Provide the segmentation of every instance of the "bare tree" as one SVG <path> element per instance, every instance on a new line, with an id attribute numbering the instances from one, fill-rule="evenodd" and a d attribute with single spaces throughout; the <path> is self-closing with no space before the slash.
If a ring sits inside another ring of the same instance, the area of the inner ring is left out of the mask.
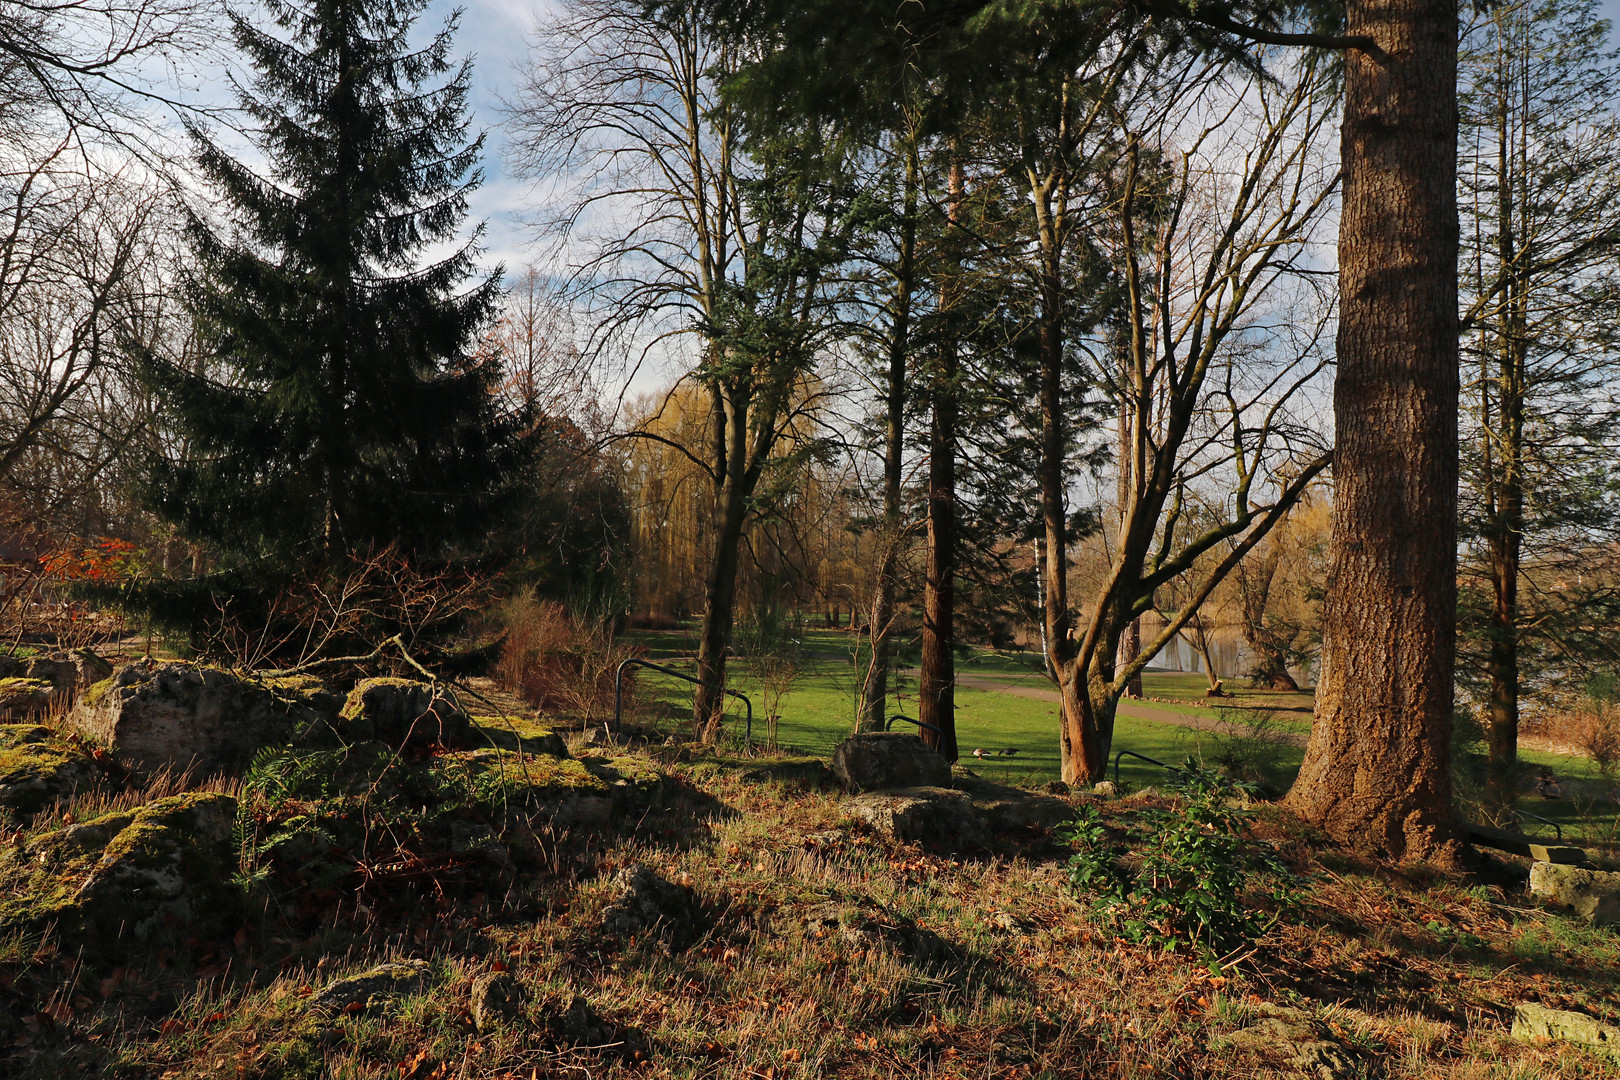
<path id="1" fill-rule="evenodd" d="M 1615 402 L 1620 353 L 1613 315 L 1620 298 L 1620 100 L 1614 84 L 1620 72 L 1595 5 L 1577 0 L 1535 0 L 1497 5 L 1479 15 L 1465 40 L 1460 75 L 1464 141 L 1460 175 L 1464 381 L 1460 681 L 1484 698 L 1488 746 L 1487 794 L 1498 809 L 1515 801 L 1521 696 L 1549 683 L 1544 669 L 1578 669 L 1620 656 L 1613 641 L 1586 628 L 1611 621 L 1619 599 L 1592 570 L 1594 550 L 1620 536 L 1620 518 L 1608 477 L 1620 442 L 1620 411 Z"/>
<path id="2" fill-rule="evenodd" d="M 0 9 L 0 108 L 0 140 L 16 133 L 16 119 L 6 114 L 20 105 L 32 114 L 36 126 L 41 116 L 75 140 L 111 137 L 127 148 L 145 147 L 155 127 L 149 109 L 198 111 L 197 104 L 183 102 L 176 88 L 181 73 L 190 69 L 199 56 L 213 55 L 218 42 L 212 23 L 222 6 L 208 0 L 8 0 Z"/>
<path id="3" fill-rule="evenodd" d="M 122 362 L 126 332 L 139 323 L 151 328 L 166 321 L 173 255 L 165 243 L 166 226 L 172 225 L 165 195 L 118 176 L 87 174 L 68 155 L 58 154 L 23 170 L 0 234 L 0 487 L 20 496 L 37 514 L 49 517 L 81 497 L 113 467 L 146 425 Z"/>
<path id="4" fill-rule="evenodd" d="M 693 2 L 648 6 L 629 0 L 577 0 L 537 32 L 538 44 L 509 110 L 517 170 L 555 185 L 548 202 L 554 254 L 565 262 L 569 294 L 590 320 L 589 352 L 599 357 L 615 347 L 634 355 L 633 369 L 660 347 L 682 358 L 687 368 L 682 380 L 700 386 L 708 400 L 707 436 L 702 444 L 675 447 L 701 469 L 713 493 L 715 526 L 706 579 L 694 721 L 707 738 L 715 736 L 723 712 L 726 654 L 733 628 L 739 552 L 763 480 L 789 458 L 778 451 L 817 396 L 808 376 L 817 358 L 826 269 L 840 257 L 847 221 L 823 209 L 836 195 L 795 166 L 814 146 L 780 141 L 751 154 L 718 85 L 745 60 L 748 43 L 716 34 Z M 628 435 L 658 441 L 668 437 L 642 427 Z"/>
<path id="5" fill-rule="evenodd" d="M 1134 677 L 1185 628 L 1217 585 L 1286 513 L 1330 460 L 1324 436 L 1310 420 L 1307 397 L 1328 363 L 1322 341 L 1332 313 L 1314 270 L 1314 246 L 1337 189 L 1337 169 L 1320 154 L 1322 132 L 1335 114 L 1322 72 L 1307 62 L 1278 73 L 1276 80 L 1235 76 L 1212 62 L 1185 61 L 1143 83 L 1117 115 L 1121 149 L 1113 168 L 1117 195 L 1102 233 L 1121 281 L 1122 301 L 1110 335 L 1098 342 L 1103 392 L 1120 406 L 1123 452 L 1116 464 L 1119 496 L 1106 576 L 1084 606 L 1082 623 L 1071 623 L 1063 508 L 1066 485 L 1045 484 L 1047 645 L 1064 701 L 1064 779 L 1087 783 L 1102 778 L 1111 744 L 1116 703 Z M 1157 589 L 1190 574 L 1181 608 L 1154 637 L 1122 656 L 1121 643 L 1138 617 L 1154 609 Z M 1193 509 L 1220 510 L 1195 530 Z M 1202 557 L 1221 548 L 1225 553 L 1211 565 Z"/>

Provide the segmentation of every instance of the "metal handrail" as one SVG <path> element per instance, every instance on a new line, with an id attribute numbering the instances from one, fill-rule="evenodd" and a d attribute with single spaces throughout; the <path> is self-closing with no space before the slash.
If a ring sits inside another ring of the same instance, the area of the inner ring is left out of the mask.
<path id="1" fill-rule="evenodd" d="M 1120 750 L 1115 754 L 1114 769 L 1114 782 L 1117 788 L 1120 781 L 1120 767 L 1122 758 L 1128 756 L 1138 759 L 1172 770 L 1177 767 L 1160 760 L 1130 750 Z"/>
<path id="2" fill-rule="evenodd" d="M 937 726 L 897 714 L 889 717 L 885 722 L 883 728 L 884 732 L 891 731 L 893 722 L 898 720 L 913 724 L 920 729 L 926 729 L 934 731 L 938 735 L 943 735 L 943 730 Z"/>
<path id="3" fill-rule="evenodd" d="M 706 686 L 715 687 L 716 684 L 706 683 L 692 676 L 669 667 L 638 658 L 631 658 L 623 661 L 617 666 L 615 674 L 615 729 L 620 726 L 622 715 L 622 679 L 625 668 L 632 666 L 645 667 L 683 680 L 698 686 Z M 725 694 L 742 700 L 747 710 L 745 732 L 745 746 L 751 750 L 752 705 L 750 700 L 741 693 L 719 684 L 718 688 Z"/>
<path id="4" fill-rule="evenodd" d="M 1556 821 L 1531 812 L 1520 810 L 1516 810 L 1517 816 L 1528 818 L 1550 825 L 1554 828 L 1556 837 L 1559 841 L 1563 840 L 1561 824 Z"/>

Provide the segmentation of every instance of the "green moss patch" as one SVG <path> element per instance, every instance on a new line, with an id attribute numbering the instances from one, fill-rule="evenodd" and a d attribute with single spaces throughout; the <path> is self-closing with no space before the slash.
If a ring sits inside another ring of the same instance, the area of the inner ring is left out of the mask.
<path id="1" fill-rule="evenodd" d="M 516 716 L 475 715 L 471 718 L 475 729 L 475 737 L 486 741 L 495 747 L 532 754 L 546 754 L 558 757 L 569 757 L 565 741 L 549 727 L 534 720 Z"/>
<path id="2" fill-rule="evenodd" d="M 110 676 L 92 684 L 85 692 L 81 699 L 84 704 L 93 707 L 99 706 L 113 690 L 115 685 L 115 676 Z"/>
<path id="3" fill-rule="evenodd" d="M 233 911 L 231 829 L 236 809 L 236 799 L 218 792 L 181 794 L 45 834 L 22 849 L 8 851 L 0 867 L 0 931 L 54 932 L 64 942 L 114 950 L 118 944 L 210 931 Z"/>
<path id="4" fill-rule="evenodd" d="M 8 749 L 23 746 L 43 743 L 53 738 L 54 734 L 50 728 L 36 724 L 0 724 L 0 748 Z"/>
<path id="5" fill-rule="evenodd" d="M 96 770 L 88 755 L 79 747 L 54 737 L 48 729 L 35 725 L 4 725 L 0 730 L 0 806 L 18 813 L 32 814 L 94 782 Z"/>
<path id="6" fill-rule="evenodd" d="M 25 677 L 10 677 L 0 679 L 0 710 L 40 708 L 47 704 L 54 686 L 46 680 Z"/>
<path id="7" fill-rule="evenodd" d="M 369 691 L 387 687 L 409 688 L 418 684 L 414 681 L 402 678 L 378 677 L 362 680 L 352 688 L 339 715 L 341 719 L 347 722 L 355 722 L 365 717 L 367 709 L 366 696 Z"/>
<path id="8" fill-rule="evenodd" d="M 439 766 L 449 776 L 462 778 L 480 803 L 512 801 L 527 804 L 544 802 L 566 795 L 609 795 L 610 781 L 587 767 L 586 763 L 578 760 L 491 748 L 453 753 L 439 758 Z"/>

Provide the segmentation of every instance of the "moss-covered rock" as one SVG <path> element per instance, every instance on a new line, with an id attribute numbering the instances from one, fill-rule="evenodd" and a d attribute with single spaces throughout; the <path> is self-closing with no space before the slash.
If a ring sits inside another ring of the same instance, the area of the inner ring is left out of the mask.
<path id="1" fill-rule="evenodd" d="M 122 667 L 109 683 L 93 683 L 71 715 L 72 724 L 113 748 L 123 761 L 142 770 L 194 767 L 202 771 L 232 771 L 246 764 L 260 748 L 282 742 L 313 726 L 336 709 L 336 698 L 276 685 L 216 669 L 189 664 L 142 661 Z"/>
<path id="2" fill-rule="evenodd" d="M 272 677 L 250 675 L 246 677 L 248 681 L 262 688 L 273 698 L 290 709 L 299 710 L 322 717 L 332 717 L 339 714 L 345 703 L 345 696 L 334 691 L 322 680 L 310 674 Z"/>
<path id="3" fill-rule="evenodd" d="M 55 737 L 52 729 L 40 724 L 24 724 L 0 724 L 0 749 L 8 749 L 21 746 L 44 743 Z"/>
<path id="4" fill-rule="evenodd" d="M 73 658 L 63 653 L 43 654 L 31 653 L 26 656 L 0 655 L 0 684 L 15 678 L 24 678 L 46 683 L 48 703 L 66 705 L 70 702 L 79 678 L 79 666 Z"/>
<path id="5" fill-rule="evenodd" d="M 615 812 L 621 815 L 637 812 L 645 808 L 662 788 L 667 777 L 653 762 L 643 757 L 631 755 L 609 757 L 587 756 L 581 758 L 580 762 L 588 772 L 606 785 L 614 804 Z"/>
<path id="6" fill-rule="evenodd" d="M 0 679 L 0 719 L 16 720 L 41 715 L 49 709 L 53 699 L 53 685 L 42 679 L 17 676 Z"/>
<path id="7" fill-rule="evenodd" d="M 515 716 L 474 715 L 472 719 L 475 740 L 486 742 L 491 746 L 533 754 L 544 754 L 560 757 L 569 757 L 567 746 L 563 738 L 550 728 L 536 721 Z"/>
<path id="8" fill-rule="evenodd" d="M 0 866 L 0 930 L 55 931 L 68 943 L 92 943 L 105 950 L 136 943 L 178 940 L 216 931 L 234 909 L 231 878 L 235 858 L 231 838 L 236 811 L 236 799 L 222 793 L 189 793 L 158 800 L 132 811 L 114 813 L 41 836 L 22 851 L 10 851 Z"/>
<path id="9" fill-rule="evenodd" d="M 424 960 L 404 960 L 379 965 L 356 974 L 337 979 L 309 999 L 309 1007 L 316 1011 L 334 1011 L 358 1005 L 364 1010 L 420 990 L 429 979 L 431 967 Z"/>
<path id="10" fill-rule="evenodd" d="M 98 772 L 84 749 L 56 737 L 51 730 L 39 725 L 0 725 L 0 806 L 21 814 L 32 814 L 94 783 Z"/>
<path id="11" fill-rule="evenodd" d="M 613 783 L 578 760 L 489 748 L 448 754 L 438 759 L 437 767 L 464 781 L 478 804 L 487 812 L 502 817 L 517 815 L 541 819 L 560 825 L 600 825 L 611 819 L 614 808 Z"/>
<path id="12" fill-rule="evenodd" d="M 80 698 L 80 704 L 84 706 L 95 707 L 101 706 L 115 686 L 115 677 L 110 675 L 91 684 Z"/>
<path id="13" fill-rule="evenodd" d="M 361 681 L 351 691 L 338 717 L 337 731 L 347 741 L 379 741 L 392 745 L 464 747 L 472 744 L 472 720 L 454 695 L 446 689 L 429 683 L 397 678 L 374 678 Z"/>

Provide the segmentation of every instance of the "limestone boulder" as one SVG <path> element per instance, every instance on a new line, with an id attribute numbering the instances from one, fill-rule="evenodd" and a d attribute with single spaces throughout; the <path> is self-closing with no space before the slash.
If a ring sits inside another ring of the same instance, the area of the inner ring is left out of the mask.
<path id="1" fill-rule="evenodd" d="M 1564 1041 L 1581 1045 L 1606 1054 L 1620 1063 L 1620 1028 L 1581 1013 L 1549 1008 L 1533 1003 L 1523 1003 L 1517 1006 L 1511 1032 L 1514 1038 L 1529 1041 Z"/>
<path id="2" fill-rule="evenodd" d="M 473 726 L 471 718 L 452 692 L 435 684 L 398 678 L 374 678 L 361 681 L 351 690 L 338 718 L 337 731 L 347 741 L 380 741 L 393 746 L 427 746 L 466 747 L 472 744 Z"/>
<path id="3" fill-rule="evenodd" d="M 973 849 L 990 847 L 994 838 L 1038 838 L 1073 818 L 1073 808 L 1061 798 L 1041 795 L 971 777 L 959 777 L 949 787 L 933 786 L 867 792 L 853 797 L 848 804 L 849 813 L 878 832 L 895 839 L 951 849 Z"/>
<path id="4" fill-rule="evenodd" d="M 105 928 L 119 922 L 139 940 L 161 937 L 179 929 L 181 937 L 194 936 L 204 927 L 215 923 L 228 906 L 229 882 L 234 865 L 232 835 L 236 814 L 236 799 L 221 793 L 192 793 L 159 800 L 136 811 L 127 825 L 114 834 L 74 897 L 85 922 Z"/>
<path id="5" fill-rule="evenodd" d="M 48 713 L 55 699 L 52 684 L 42 679 L 15 676 L 0 679 L 0 720 L 12 722 L 23 721 L 41 717 Z"/>
<path id="6" fill-rule="evenodd" d="M 202 773 L 238 770 L 263 746 L 284 743 L 319 720 L 334 701 L 301 683 L 294 685 L 242 678 L 232 673 L 198 665 L 144 661 L 124 666 L 111 680 L 96 684 L 83 697 L 69 719 L 83 732 L 111 746 L 123 762 L 144 771 L 193 768 Z"/>
<path id="7" fill-rule="evenodd" d="M 1069 822 L 1076 815 L 1073 807 L 1062 799 L 1046 794 L 1036 794 L 1020 789 L 976 778 L 957 778 L 951 786 L 968 794 L 976 810 L 984 817 L 989 828 L 998 835 L 1025 833 L 1043 833 Z"/>
<path id="8" fill-rule="evenodd" d="M 114 675 L 115 668 L 112 662 L 102 657 L 92 649 L 86 647 L 72 650 L 70 656 L 77 672 L 77 687 L 82 690 Z"/>
<path id="9" fill-rule="evenodd" d="M 55 831 L 30 842 L 26 850 L 10 853 L 0 871 L 8 898 L 0 902 L 0 930 L 38 932 L 52 928 L 69 943 L 95 945 L 99 950 L 116 951 L 134 944 L 175 942 L 220 931 L 235 911 L 230 877 L 235 865 L 232 831 L 236 815 L 236 800 L 222 793 L 190 793 L 161 799 L 131 811 L 120 811 Z"/>
<path id="10" fill-rule="evenodd" d="M 0 682 L 16 679 L 35 680 L 47 684 L 47 703 L 63 706 L 70 704 L 80 676 L 75 660 L 66 654 L 54 653 L 25 657 L 0 655 Z M 0 702 L 0 711 L 5 708 Z"/>
<path id="11" fill-rule="evenodd" d="M 1578 915 L 1598 925 L 1620 925 L 1620 873 L 1592 870 L 1576 866 L 1545 862 L 1537 862 L 1532 865 L 1529 877 L 1529 891 L 1532 896 L 1569 909 Z"/>
<path id="12" fill-rule="evenodd" d="M 20 814 L 33 814 L 94 783 L 97 775 L 94 764 L 84 749 L 58 737 L 49 729 L 39 725 L 0 725 L 0 806 Z"/>
<path id="13" fill-rule="evenodd" d="M 516 816 L 557 826 L 598 826 L 611 821 L 615 808 L 615 790 L 609 779 L 583 761 L 490 748 L 451 752 L 436 759 L 435 766 L 447 775 L 464 781 L 487 814 L 497 821 L 512 821 Z"/>
<path id="14" fill-rule="evenodd" d="M 950 783 L 951 769 L 945 759 L 914 735 L 894 732 L 868 732 L 853 735 L 834 749 L 831 762 L 832 772 L 848 791 L 855 792 L 918 787 L 944 787 Z"/>
<path id="15" fill-rule="evenodd" d="M 966 792 L 940 787 L 915 787 L 898 790 L 868 792 L 854 797 L 848 804 L 850 814 L 879 833 L 897 840 L 957 848 L 988 847 L 990 836 L 985 817 L 979 812 Z"/>
<path id="16" fill-rule="evenodd" d="M 478 744 L 530 754 L 541 754 L 561 758 L 569 757 L 567 745 L 563 738 L 551 728 L 542 723 L 524 717 L 505 715 L 475 715 L 471 718 L 473 727 L 472 740 Z"/>

